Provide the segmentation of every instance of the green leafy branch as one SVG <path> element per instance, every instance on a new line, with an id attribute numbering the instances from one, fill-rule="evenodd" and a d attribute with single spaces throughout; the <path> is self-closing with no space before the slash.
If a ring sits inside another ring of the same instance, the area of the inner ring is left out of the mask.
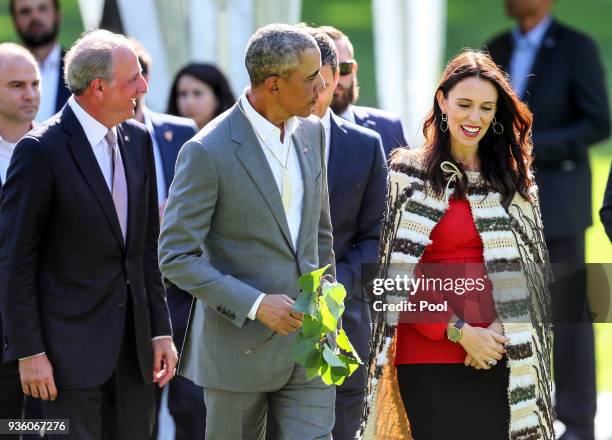
<path id="1" fill-rule="evenodd" d="M 332 385 L 341 385 L 347 377 L 354 373 L 362 362 L 357 353 L 343 329 L 337 330 L 338 322 L 345 309 L 344 302 L 346 291 L 343 285 L 332 280 L 323 275 L 330 265 L 322 268 L 300 277 L 298 281 L 301 293 L 294 306 L 295 310 L 304 314 L 303 324 L 296 337 L 293 348 L 293 360 L 305 367 L 308 380 L 319 375 L 325 384 Z"/>

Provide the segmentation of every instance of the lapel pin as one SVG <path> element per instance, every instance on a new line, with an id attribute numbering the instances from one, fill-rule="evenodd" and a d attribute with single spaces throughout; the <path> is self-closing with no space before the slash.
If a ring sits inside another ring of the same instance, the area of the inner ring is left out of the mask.
<path id="1" fill-rule="evenodd" d="M 168 130 L 163 133 L 163 135 L 164 139 L 168 142 L 172 142 L 173 136 L 173 132 L 170 130 Z"/>
<path id="2" fill-rule="evenodd" d="M 128 135 L 125 135 L 124 137 L 124 141 L 126 142 L 130 142 L 128 141 L 130 140 Z"/>
<path id="3" fill-rule="evenodd" d="M 307 153 L 308 151 L 308 147 L 304 147 L 303 149 L 303 153 Z"/>

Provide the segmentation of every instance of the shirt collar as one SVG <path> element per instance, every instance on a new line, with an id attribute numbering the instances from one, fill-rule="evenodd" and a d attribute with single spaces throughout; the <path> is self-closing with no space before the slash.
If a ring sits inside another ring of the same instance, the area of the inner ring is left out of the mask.
<path id="1" fill-rule="evenodd" d="M 0 149 L 4 148 L 5 147 L 10 151 L 12 151 L 13 150 L 16 143 L 10 142 L 4 139 L 0 133 Z"/>
<path id="2" fill-rule="evenodd" d="M 52 68 L 58 65 L 60 61 L 61 55 L 61 48 L 58 42 L 55 45 L 44 61 L 43 60 L 40 64 L 41 69 L 45 69 Z"/>
<path id="3" fill-rule="evenodd" d="M 323 116 L 323 118 L 321 119 L 325 130 L 329 130 L 331 127 L 331 110 L 332 109 L 328 108 Z"/>
<path id="4" fill-rule="evenodd" d="M 109 129 L 94 118 L 79 105 L 74 96 L 71 96 L 67 102 L 74 113 L 82 127 L 91 146 L 94 147 L 104 139 Z M 116 135 L 116 127 L 111 128 Z"/>
<path id="5" fill-rule="evenodd" d="M 513 29 L 512 33 L 515 44 L 520 45 L 525 44 L 533 48 L 538 48 L 540 45 L 552 21 L 552 17 L 548 15 L 542 19 L 541 22 L 528 32 L 523 34 L 518 26 Z"/>
<path id="6" fill-rule="evenodd" d="M 247 91 L 240 96 L 240 103 L 244 111 L 247 118 L 255 131 L 262 141 L 268 144 L 272 141 L 280 141 L 280 129 L 265 118 L 254 109 L 246 97 Z M 285 140 L 292 136 L 300 122 L 297 117 L 293 116 L 284 122 L 285 132 Z"/>
<path id="7" fill-rule="evenodd" d="M 356 122 L 355 116 L 352 108 L 352 105 L 349 105 L 345 111 L 339 115 L 341 118 L 353 123 L 357 123 Z"/>

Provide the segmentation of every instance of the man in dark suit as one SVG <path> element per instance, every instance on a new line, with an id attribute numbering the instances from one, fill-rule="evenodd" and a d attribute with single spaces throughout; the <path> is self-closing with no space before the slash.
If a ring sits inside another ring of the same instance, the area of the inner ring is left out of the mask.
<path id="1" fill-rule="evenodd" d="M 487 45 L 493 59 L 510 74 L 511 82 L 518 96 L 527 102 L 534 115 L 533 135 L 536 178 L 539 189 L 545 236 L 552 263 L 575 263 L 581 265 L 585 260 L 585 229 L 592 224 L 591 211 L 591 174 L 588 158 L 588 147 L 608 137 L 610 130 L 610 115 L 602 65 L 594 42 L 587 36 L 560 23 L 550 15 L 552 0 L 529 1 L 521 0 L 506 0 L 507 14 L 518 20 L 518 27 L 497 37 Z M 564 439 L 593 439 L 596 404 L 594 340 L 586 298 L 586 274 L 582 268 L 569 279 L 561 279 L 553 289 L 553 310 L 566 322 L 555 327 L 554 366 L 556 389 L 556 415 L 567 427 Z M 555 270 L 556 277 L 565 277 Z"/>
<path id="2" fill-rule="evenodd" d="M 314 113 L 322 119 L 326 135 L 326 150 L 331 221 L 333 229 L 333 246 L 336 259 L 337 280 L 345 286 L 347 293 L 346 306 L 342 320 L 344 328 L 362 360 L 367 363 L 369 355 L 370 324 L 371 320 L 368 297 L 363 294 L 361 278 L 362 264 L 375 264 L 377 260 L 379 236 L 386 194 L 387 171 L 380 136 L 375 132 L 339 118 L 329 108 L 339 79 L 338 58 L 334 43 L 327 34 L 319 30 L 311 30 L 312 34 L 319 46 L 322 62 L 321 73 L 326 85 L 319 95 Z M 337 389 L 335 414 L 336 418 L 333 433 L 334 440 L 352 440 L 360 424 L 366 389 L 366 368 L 362 366 Z"/>
<path id="3" fill-rule="evenodd" d="M 606 187 L 603 204 L 600 210 L 600 217 L 605 229 L 606 233 L 612 243 L 612 165 L 611 165 Z"/>
<path id="4" fill-rule="evenodd" d="M 169 189 L 174 176 L 175 165 L 178 153 L 183 144 L 196 134 L 197 128 L 194 120 L 155 112 L 146 107 L 144 95 L 138 102 L 135 119 L 144 124 L 151 135 L 155 160 L 160 219 L 166 204 Z M 203 439 L 205 435 L 205 408 L 202 388 L 183 376 L 176 376 L 168 386 L 168 410 L 174 420 L 175 430 L 175 440 Z M 167 299 L 171 318 L 175 344 L 179 351 L 182 347 L 193 297 L 188 293 L 179 289 L 170 283 L 166 288 Z M 138 40 L 129 39 L 138 57 L 142 70 L 143 77 L 148 81 L 153 59 Z M 160 415 L 161 389 L 156 389 L 156 413 Z M 158 416 L 152 438 L 157 438 L 159 423 Z"/>
<path id="5" fill-rule="evenodd" d="M 22 388 L 25 394 L 42 400 L 43 418 L 70 418 L 70 438 L 97 439 L 102 436 L 145 439 L 150 435 L 154 416 L 153 381 L 163 387 L 174 375 L 177 358 L 165 296 L 157 263 L 157 242 L 159 227 L 154 161 L 150 137 L 142 125 L 132 121 L 137 100 L 148 90 L 136 56 L 125 37 L 105 31 L 93 31 L 79 39 L 66 55 L 66 80 L 73 94 L 64 108 L 46 124 L 33 130 L 21 140 L 15 149 L 0 200 L 0 304 L 5 332 L 4 355 L 6 360 L 18 360 Z"/>
<path id="6" fill-rule="evenodd" d="M 37 60 L 39 64 L 41 75 L 41 87 L 42 91 L 40 108 L 36 120 L 41 122 L 49 118 L 61 109 L 71 94 L 64 81 L 64 59 L 65 51 L 61 48 L 58 39 L 61 22 L 61 16 L 59 0 L 10 0 L 9 7 L 15 30 L 24 44 Z"/>
<path id="7" fill-rule="evenodd" d="M 32 122 L 37 113 L 40 100 L 40 75 L 35 58 L 24 48 L 12 43 L 2 43 L 0 47 L 0 191 L 6 179 L 7 170 L 16 144 L 32 127 Z M 3 352 L 4 338 L 2 328 L 2 320 L 0 315 L 0 419 L 14 418 L 21 418 L 23 406 L 23 395 L 19 378 L 18 365 L 16 361 L 3 363 Z M 9 438 L 19 438 L 15 436 Z"/>
<path id="8" fill-rule="evenodd" d="M 359 96 L 359 88 L 357 76 L 358 64 L 354 56 L 354 48 L 348 37 L 338 29 L 330 26 L 323 26 L 319 28 L 332 38 L 337 48 L 340 74 L 338 84 L 334 92 L 331 108 L 335 114 L 342 118 L 361 126 L 372 129 L 380 135 L 385 153 L 387 157 L 394 148 L 408 145 L 404 135 L 404 130 L 399 116 L 389 112 L 374 108 L 354 105 Z"/>

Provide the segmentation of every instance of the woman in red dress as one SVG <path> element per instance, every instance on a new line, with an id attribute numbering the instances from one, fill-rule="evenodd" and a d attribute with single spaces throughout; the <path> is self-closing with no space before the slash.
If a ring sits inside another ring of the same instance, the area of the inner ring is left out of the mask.
<path id="1" fill-rule="evenodd" d="M 553 439 L 550 393 L 550 324 L 548 312 L 548 260 L 532 171 L 531 112 L 515 95 L 506 76 L 487 55 L 470 49 L 456 56 L 446 67 L 424 127 L 425 146 L 417 150 L 398 149 L 391 155 L 389 196 L 381 247 L 381 273 L 386 279 L 411 278 L 411 289 L 398 286 L 382 295 L 385 303 L 403 311 L 398 314 L 389 308 L 383 319 L 377 319 L 372 338 L 373 352 L 370 371 L 369 392 L 362 429 L 366 438 L 386 439 L 397 438 L 403 416 L 398 416 L 393 424 L 379 421 L 384 414 L 389 419 L 397 407 L 385 384 L 396 380 L 413 437 L 417 440 L 454 440 Z M 398 375 L 394 377 L 384 365 L 393 361 Z"/>

